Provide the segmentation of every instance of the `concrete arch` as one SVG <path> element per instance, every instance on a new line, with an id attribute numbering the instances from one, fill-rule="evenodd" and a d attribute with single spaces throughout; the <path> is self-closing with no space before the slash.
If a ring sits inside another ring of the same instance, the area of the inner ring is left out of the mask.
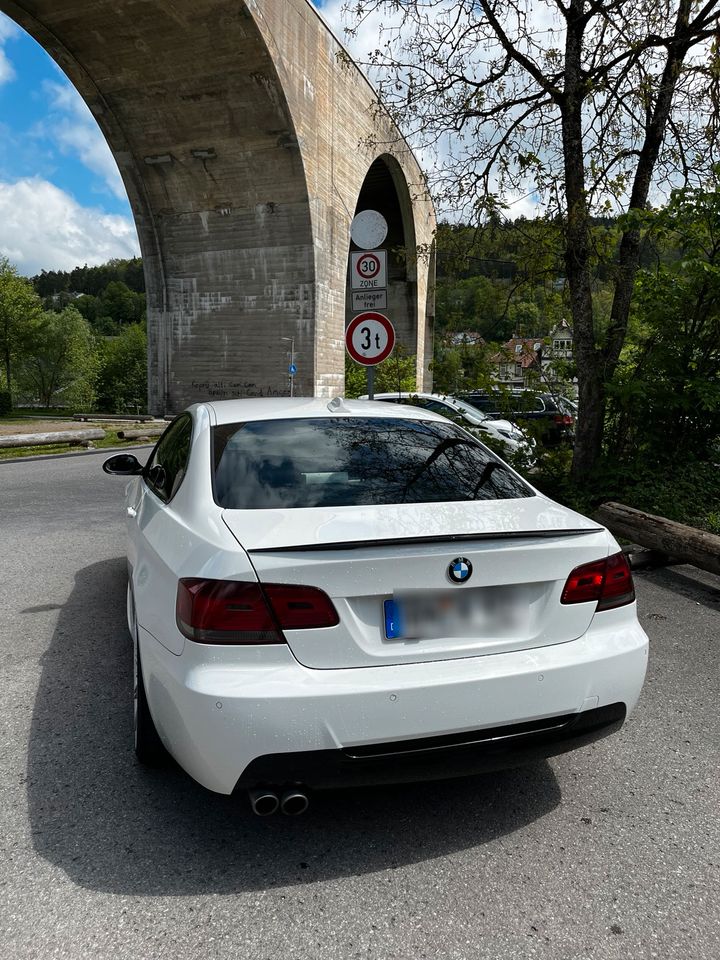
<path id="1" fill-rule="evenodd" d="M 397 159 L 390 154 L 384 153 L 375 158 L 366 173 L 355 206 L 355 214 L 367 209 L 376 210 L 383 214 L 388 224 L 388 234 L 382 246 L 388 251 L 387 307 L 381 309 L 394 323 L 398 345 L 406 354 L 415 355 L 418 349 L 418 321 L 419 305 L 417 293 L 418 258 L 412 202 L 405 175 Z M 349 283 L 347 297 L 347 323 L 356 312 L 352 306 L 352 293 Z M 350 251 L 358 249 L 351 241 Z"/>
<path id="2" fill-rule="evenodd" d="M 416 161 L 376 99 L 373 90 L 307 0 L 93 0 L 0 0 L 0 8 L 27 30 L 58 62 L 90 107 L 110 145 L 127 188 L 144 258 L 148 295 L 150 409 L 169 413 L 192 401 L 214 397 L 283 394 L 288 388 L 285 336 L 296 338 L 297 393 L 333 396 L 343 390 L 345 296 L 349 227 L 367 170 L 381 152 L 396 182 L 407 182 L 416 244 L 428 244 L 434 229 L 433 211 Z M 413 284 L 418 317 L 413 326 L 415 343 L 423 345 L 427 268 L 422 268 Z"/>

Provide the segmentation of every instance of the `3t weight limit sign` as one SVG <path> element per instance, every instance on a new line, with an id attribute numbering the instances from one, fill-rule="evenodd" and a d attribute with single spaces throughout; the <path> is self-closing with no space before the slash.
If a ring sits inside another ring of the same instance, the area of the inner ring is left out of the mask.
<path id="1" fill-rule="evenodd" d="M 380 363 L 390 355 L 395 345 L 395 333 L 392 323 L 382 314 L 370 310 L 355 317 L 349 325 L 346 331 L 346 350 L 354 361 L 366 366 L 373 366 Z"/>

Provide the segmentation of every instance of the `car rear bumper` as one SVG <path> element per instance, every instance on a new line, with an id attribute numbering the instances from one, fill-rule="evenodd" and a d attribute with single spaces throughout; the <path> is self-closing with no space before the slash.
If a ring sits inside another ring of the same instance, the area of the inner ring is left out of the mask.
<path id="1" fill-rule="evenodd" d="M 207 646 L 187 642 L 182 655 L 174 656 L 141 627 L 139 634 L 147 694 L 155 723 L 166 746 L 188 773 L 207 788 L 222 793 L 261 782 L 301 781 L 315 787 L 430 779 L 504 767 L 569 750 L 615 730 L 635 706 L 645 676 L 648 648 L 644 632 L 628 607 L 596 615 L 588 632 L 577 640 L 531 650 L 469 658 L 392 666 L 324 670 L 307 668 L 297 662 L 286 645 L 247 648 Z M 447 738 L 436 742 L 421 743 L 428 738 Z"/>
<path id="2" fill-rule="evenodd" d="M 261 784 L 302 784 L 311 789 L 403 783 L 465 776 L 522 765 L 543 758 L 554 756 L 591 743 L 619 730 L 626 716 L 626 705 L 617 703 L 560 717 L 483 729 L 458 735 L 414 739 L 354 748 L 271 754 L 252 760 L 236 785 L 237 791 Z"/>

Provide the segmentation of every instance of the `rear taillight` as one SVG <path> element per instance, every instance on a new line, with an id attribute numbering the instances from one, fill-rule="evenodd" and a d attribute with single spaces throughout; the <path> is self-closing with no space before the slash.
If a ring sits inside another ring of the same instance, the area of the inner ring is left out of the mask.
<path id="1" fill-rule="evenodd" d="M 318 628 L 336 625 L 339 621 L 337 613 L 329 597 L 322 591 L 312 587 L 277 584 L 262 585 L 249 582 L 186 578 L 179 581 L 177 594 L 176 613 L 178 628 L 189 639 L 202 643 L 235 644 L 265 644 L 286 642 L 281 629 L 297 629 Z"/>
<path id="2" fill-rule="evenodd" d="M 330 627 L 338 624 L 339 618 L 336 610 L 329 597 L 322 591 L 314 587 L 279 584 L 266 584 L 263 588 L 278 622 L 283 629 L 305 629 Z"/>
<path id="3" fill-rule="evenodd" d="M 561 603 L 570 604 L 597 601 L 597 611 L 615 608 L 634 602 L 635 596 L 632 574 L 625 554 L 620 552 L 605 559 L 582 565 L 573 570 L 567 580 L 561 598 Z"/>
<path id="4" fill-rule="evenodd" d="M 568 426 L 573 426 L 574 420 L 572 416 L 564 414 L 556 414 L 554 417 L 554 422 L 559 425 Z"/>

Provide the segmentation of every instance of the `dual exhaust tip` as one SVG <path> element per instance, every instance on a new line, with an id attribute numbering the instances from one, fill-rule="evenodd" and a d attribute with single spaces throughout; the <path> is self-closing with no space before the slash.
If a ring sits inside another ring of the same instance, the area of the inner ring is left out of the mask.
<path id="1" fill-rule="evenodd" d="M 305 791 L 298 787 L 285 789 L 280 794 L 271 788 L 260 788 L 249 791 L 249 797 L 252 810 L 257 816 L 269 816 L 274 814 L 279 810 L 287 816 L 297 816 L 305 813 L 309 805 L 309 799 Z"/>

